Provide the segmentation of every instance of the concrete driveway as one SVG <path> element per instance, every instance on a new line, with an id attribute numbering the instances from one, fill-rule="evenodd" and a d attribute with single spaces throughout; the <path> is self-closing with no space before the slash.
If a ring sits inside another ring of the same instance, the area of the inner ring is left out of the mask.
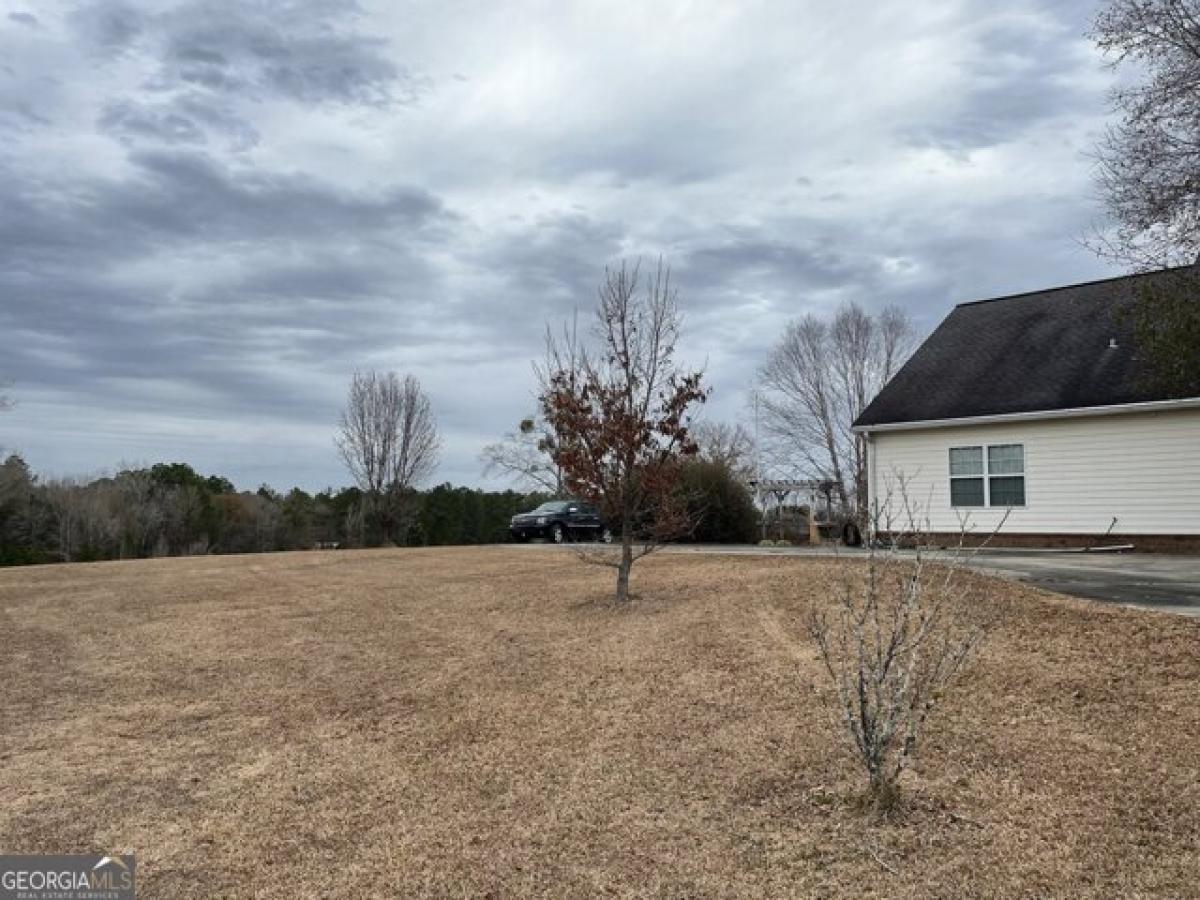
<path id="1" fill-rule="evenodd" d="M 1200 557 L 1188 556 L 1124 553 L 1038 552 L 992 549 L 971 557 L 968 564 L 981 572 L 1031 584 L 1057 593 L 1109 603 L 1200 617 Z M 850 557 L 864 554 L 861 550 L 810 548 L 751 548 L 746 551 L 791 555 L 838 555 Z M 721 548 L 707 548 L 720 552 Z"/>
<path id="2" fill-rule="evenodd" d="M 1200 616 L 1200 557 L 1142 554 L 1063 553 L 1023 553 L 994 551 L 975 558 L 971 565 L 979 570 L 1025 582 L 1053 591 L 1078 597 L 1136 607 L 1196 616 Z"/>
<path id="3" fill-rule="evenodd" d="M 993 549 L 974 556 L 969 563 L 974 569 L 1001 577 L 1028 583 L 1057 593 L 1109 603 L 1200 617 L 1200 557 L 1190 556 L 1119 553 L 1038 552 Z M 754 546 L 705 545 L 672 545 L 665 552 L 779 556 L 836 556 L 851 558 L 863 555 L 863 551 L 843 548 L 762 548 Z"/>

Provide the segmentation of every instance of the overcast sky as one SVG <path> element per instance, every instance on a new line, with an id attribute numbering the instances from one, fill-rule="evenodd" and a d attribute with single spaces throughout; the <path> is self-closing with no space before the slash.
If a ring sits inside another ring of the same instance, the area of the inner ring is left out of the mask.
<path id="1" fill-rule="evenodd" d="M 1097 213 L 1087 152 L 1105 123 L 1110 73 L 1085 37 L 1093 3 L 820 0 L 765 2 L 345 2 L 326 0 L 82 4 L 0 1 L 0 378 L 13 380 L 18 407 L 0 417 L 0 443 L 46 474 L 92 474 L 125 464 L 183 460 L 244 487 L 345 484 L 332 441 L 338 409 L 356 366 L 415 373 L 430 393 L 446 443 L 436 480 L 480 485 L 479 450 L 533 408 L 531 362 L 545 324 L 590 308 L 605 263 L 640 254 L 668 258 L 683 293 L 689 360 L 706 365 L 715 393 L 706 416 L 730 421 L 743 415 L 754 372 L 787 319 L 853 299 L 871 308 L 902 303 L 927 331 L 957 302 L 1114 274 L 1077 242 Z"/>

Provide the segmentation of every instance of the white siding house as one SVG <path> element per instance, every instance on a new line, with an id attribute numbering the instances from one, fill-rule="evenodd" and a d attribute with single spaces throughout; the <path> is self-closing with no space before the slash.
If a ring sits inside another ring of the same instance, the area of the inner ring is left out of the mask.
<path id="1" fill-rule="evenodd" d="M 1098 535 L 1110 531 L 1124 535 L 1200 535 L 1200 403 L 1171 409 L 1119 414 L 1023 419 L 981 424 L 885 429 L 869 433 L 868 495 L 881 500 L 896 492 L 901 475 L 906 482 L 910 500 L 921 507 L 931 531 L 955 533 L 964 519 L 978 531 L 990 534 L 1007 512 L 1006 533 Z M 974 454 L 954 451 L 979 447 L 978 465 L 972 465 Z M 989 456 L 995 457 L 1001 472 L 988 472 Z M 952 476 L 951 455 L 958 457 L 958 473 Z M 1021 448 L 1002 454 L 993 448 Z M 959 487 L 952 498 L 951 483 Z"/>
<path id="2" fill-rule="evenodd" d="M 958 305 L 854 422 L 868 443 L 868 497 L 871 507 L 898 507 L 901 484 L 908 503 L 920 510 L 921 530 L 948 537 L 959 534 L 965 522 L 975 535 L 988 535 L 1004 520 L 995 542 L 1055 546 L 1093 543 L 1101 536 L 1132 542 L 1139 549 L 1200 550 L 1200 397 L 1178 395 L 1158 388 L 1136 343 L 1128 310 L 1145 289 L 1195 289 L 1191 267 Z"/>

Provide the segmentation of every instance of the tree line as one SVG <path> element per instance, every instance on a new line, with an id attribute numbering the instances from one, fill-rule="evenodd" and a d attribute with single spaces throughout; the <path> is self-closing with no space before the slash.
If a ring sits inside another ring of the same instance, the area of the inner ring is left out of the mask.
<path id="1" fill-rule="evenodd" d="M 20 456 L 13 453 L 0 464 L 0 565 L 230 553 L 250 553 L 330 547 L 354 548 L 380 545 L 384 538 L 366 514 L 362 492 L 356 486 L 310 493 L 296 487 L 283 494 L 263 485 L 256 491 L 239 491 L 224 476 L 200 474 L 184 463 L 160 464 L 92 479 L 40 479 Z M 510 517 L 544 500 L 546 495 L 513 491 L 490 491 L 444 484 L 415 493 L 411 499 L 415 514 L 404 540 L 410 546 L 496 543 L 506 540 Z"/>
<path id="2" fill-rule="evenodd" d="M 396 539 L 379 530 L 359 487 L 330 488 L 313 494 L 296 487 L 283 494 L 265 485 L 254 491 L 238 491 L 228 479 L 218 475 L 205 476 L 184 463 L 159 464 L 92 479 L 40 479 L 21 456 L 13 453 L 0 463 L 0 566 L 212 554 L 251 553 L 322 548 L 359 548 L 396 544 Z M 510 490 L 492 491 L 443 483 L 424 490 L 412 490 L 406 500 L 412 515 L 401 539 L 404 546 L 476 545 L 507 542 L 510 518 L 551 498 L 550 492 Z M 747 541 L 756 535 L 757 515 L 749 496 L 710 463 L 698 460 L 688 471 L 689 486 L 703 485 L 704 501 L 691 500 L 704 524 L 685 539 L 707 542 Z"/>

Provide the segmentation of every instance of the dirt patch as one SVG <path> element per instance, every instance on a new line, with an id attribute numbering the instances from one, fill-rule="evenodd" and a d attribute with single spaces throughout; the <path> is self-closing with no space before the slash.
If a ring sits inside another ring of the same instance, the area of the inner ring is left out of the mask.
<path id="1" fill-rule="evenodd" d="M 669 555 L 640 563 L 633 579 L 642 600 L 628 611 L 602 602 L 610 574 L 560 554 L 531 554 L 497 548 L 288 554 L 28 568 L 0 571 L 0 849 L 11 852 L 135 851 L 143 897 L 448 896 L 859 897 L 1186 896 L 1200 877 L 1199 621 L 1085 604 L 996 580 L 989 594 L 1000 621 L 982 655 L 947 701 L 906 784 L 912 810 L 904 821 L 866 827 L 853 805 L 860 777 L 841 753 L 822 695 L 826 689 L 802 626 L 804 608 L 841 563 L 824 560 Z"/>

